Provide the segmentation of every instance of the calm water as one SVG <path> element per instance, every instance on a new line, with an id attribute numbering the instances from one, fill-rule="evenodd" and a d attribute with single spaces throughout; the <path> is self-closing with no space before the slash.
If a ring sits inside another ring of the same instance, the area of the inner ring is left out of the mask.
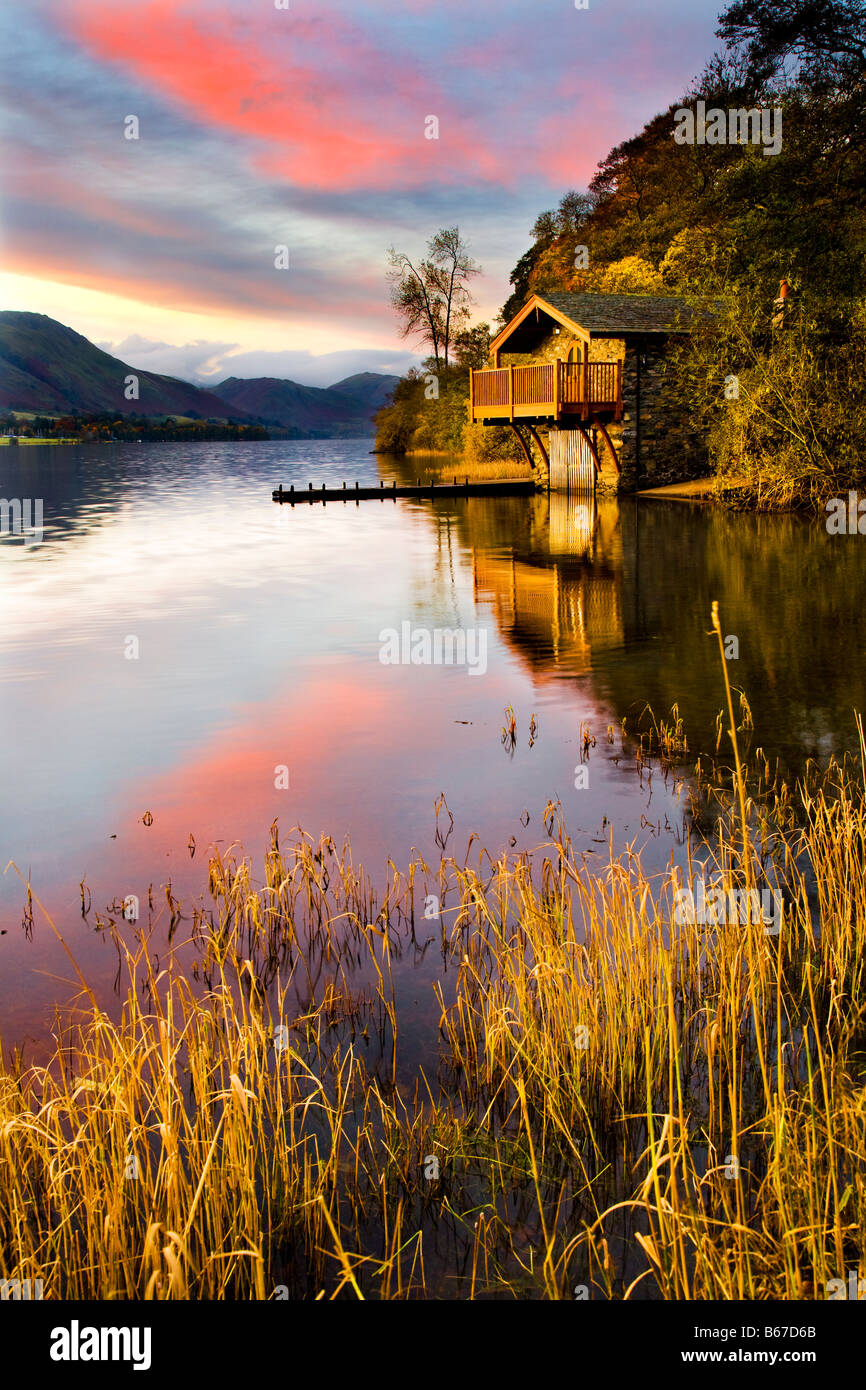
<path id="1" fill-rule="evenodd" d="M 473 830 L 492 854 L 541 843 L 546 801 L 558 798 L 576 846 L 602 856 L 611 830 L 615 846 L 637 841 L 650 868 L 677 853 L 684 809 L 672 783 L 643 783 L 606 730 L 649 703 L 662 713 L 678 700 L 693 748 L 711 747 L 722 696 L 717 654 L 708 635 L 711 601 L 719 599 L 725 631 L 738 636 L 740 656 L 730 669 L 751 700 L 758 744 L 791 766 L 855 746 L 854 708 L 862 708 L 866 657 L 859 638 L 866 588 L 858 537 L 828 537 L 820 522 L 730 515 L 679 502 L 607 501 L 588 507 L 566 497 L 279 507 L 270 500 L 273 486 L 414 476 L 420 465 L 370 456 L 371 441 L 292 443 L 52 447 L 0 450 L 0 497 L 43 497 L 46 534 L 40 546 L 0 540 L 0 685 L 4 738 L 0 856 L 16 863 L 55 918 L 88 979 L 109 994 L 118 960 L 92 923 L 114 900 L 168 883 L 181 899 L 203 894 L 209 846 L 237 843 L 260 862 L 271 822 L 351 840 L 355 860 L 380 877 L 390 856 L 402 867 L 414 845 L 435 859 L 433 801 L 443 792 L 455 821 L 447 852 L 461 856 Z M 25 891 L 10 868 L 0 885 L 0 1038 L 7 1045 L 44 1035 L 54 1004 L 71 996 L 70 969 L 37 911 L 31 940 L 21 928 Z M 487 633 L 487 669 L 474 677 L 458 666 L 382 665 L 379 633 L 407 622 L 414 628 L 475 628 Z M 403 966 L 397 1004 L 415 1010 L 419 1055 L 436 1034 L 432 987 L 437 964 Z M 584 719 L 595 736 L 588 789 L 574 789 Z M 517 745 L 509 752 L 499 738 L 505 705 L 517 712 Z M 82 879 L 93 896 L 89 923 L 80 913 Z M 289 789 L 275 787 L 275 768 L 289 768 Z"/>

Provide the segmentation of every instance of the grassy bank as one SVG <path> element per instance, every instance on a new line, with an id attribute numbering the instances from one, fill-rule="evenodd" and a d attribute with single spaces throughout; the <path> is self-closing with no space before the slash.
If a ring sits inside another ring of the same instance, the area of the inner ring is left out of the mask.
<path id="1" fill-rule="evenodd" d="M 866 939 L 866 811 L 862 767 L 836 765 L 788 790 L 757 753 L 738 777 L 723 767 L 697 769 L 688 873 L 650 876 L 630 851 L 590 869 L 568 840 L 554 804 L 544 810 L 547 839 L 535 855 L 490 857 L 476 842 L 464 860 L 394 867 L 381 899 L 346 850 L 302 836 L 283 848 L 274 829 L 261 883 L 243 858 L 216 855 L 210 862 L 211 906 L 182 923 L 172 904 L 172 948 L 155 969 L 153 931 L 111 927 L 127 1000 L 111 1020 L 83 986 L 78 1010 L 57 1019 L 55 1052 L 39 1066 L 5 1050 L 0 1082 L 0 1277 L 43 1279 L 45 1298 L 583 1298 L 825 1298 L 829 1281 L 864 1270 L 866 1109 L 863 980 Z M 441 953 L 438 1060 L 408 1084 L 399 1066 L 405 1026 L 396 1004 L 392 968 L 401 956 L 430 948 Z M 706 926 L 681 916 L 676 893 L 701 873 L 704 859 L 726 892 L 754 888 L 784 892 L 784 915 L 777 935 L 753 920 Z M 687 755 L 675 717 L 625 741 L 637 773 L 672 774 Z M 438 920 L 424 916 L 430 893 L 442 903 Z"/>
<path id="2" fill-rule="evenodd" d="M 75 437 L 56 437 L 48 438 L 7 435 L 0 435 L 0 446 L 56 444 L 76 444 L 81 441 Z"/>
<path id="3" fill-rule="evenodd" d="M 467 477 L 472 481 L 515 479 L 531 477 L 531 472 L 525 460 L 478 457 L 468 451 L 462 455 L 457 475 L 459 479 Z M 432 482 L 451 483 L 456 472 L 452 463 L 444 462 L 437 464 L 434 459 L 426 468 L 425 472 Z"/>

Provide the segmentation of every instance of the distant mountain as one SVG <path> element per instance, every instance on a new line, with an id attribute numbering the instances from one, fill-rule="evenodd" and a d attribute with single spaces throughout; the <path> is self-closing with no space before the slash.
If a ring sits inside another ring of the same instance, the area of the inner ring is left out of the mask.
<path id="1" fill-rule="evenodd" d="M 306 387 L 289 380 L 269 378 L 240 379 L 232 377 L 207 390 L 181 380 L 132 367 L 100 349 L 83 336 L 46 315 L 3 310 L 0 314 L 0 409 L 50 415 L 111 411 L 119 415 L 184 416 L 277 426 L 292 437 L 365 436 L 373 434 L 372 419 L 400 378 L 378 373 L 358 373 L 329 388 Z M 126 400 L 125 385 L 130 374 L 138 378 L 138 399 Z"/>
<path id="2" fill-rule="evenodd" d="M 229 378 L 217 384 L 213 389 L 220 397 L 263 424 L 299 430 L 316 435 L 366 436 L 373 433 L 372 418 L 385 396 L 391 391 L 398 378 L 372 373 L 361 373 L 333 387 L 321 388 L 304 386 L 290 380 L 266 377 L 245 379 Z"/>
<path id="3" fill-rule="evenodd" d="M 76 412 L 115 412 L 119 415 L 174 416 L 247 420 L 242 409 L 232 406 L 213 393 L 178 379 L 134 368 L 98 348 L 86 338 L 48 316 L 29 312 L 1 311 L 0 316 L 0 408 L 55 415 Z M 129 374 L 138 377 L 138 400 L 126 400 L 125 383 Z"/>
<path id="4" fill-rule="evenodd" d="M 329 389 L 350 396 L 369 408 L 373 414 L 389 401 L 394 389 L 400 380 L 398 376 L 387 374 L 364 372 L 346 378 L 332 385 Z"/>

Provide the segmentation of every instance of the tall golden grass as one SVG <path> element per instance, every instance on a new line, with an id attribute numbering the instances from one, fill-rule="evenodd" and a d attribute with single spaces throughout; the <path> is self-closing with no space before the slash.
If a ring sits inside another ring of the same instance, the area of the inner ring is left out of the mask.
<path id="1" fill-rule="evenodd" d="M 153 931 L 115 928 L 126 1000 L 111 1018 L 84 986 L 78 1007 L 57 1018 L 55 1051 L 39 1066 L 6 1052 L 0 1076 L 0 1278 L 42 1278 L 46 1297 L 135 1299 L 412 1298 L 823 1298 L 829 1281 L 863 1269 L 866 1106 L 863 979 L 866 942 L 866 802 L 862 769 L 847 760 L 788 789 L 761 758 L 740 756 L 729 688 L 726 711 L 735 769 L 696 781 L 701 810 L 682 865 L 651 875 L 634 846 L 591 869 L 571 843 L 556 805 L 545 808 L 546 842 L 534 853 L 491 858 L 473 839 L 463 860 L 391 866 L 381 901 L 346 849 L 302 835 L 285 848 L 273 829 L 261 883 L 246 858 L 216 855 L 210 862 L 211 909 L 193 912 L 191 931 L 154 967 Z M 776 936 L 755 920 L 704 925 L 677 911 L 677 893 L 708 869 L 725 888 L 783 890 L 784 916 Z M 400 1007 L 394 964 L 438 950 L 439 1055 L 428 1073 L 401 1065 L 401 1049 L 419 1044 Z M 677 712 L 652 726 L 656 752 L 683 753 Z M 423 915 L 433 893 L 442 905 L 438 919 Z"/>
<path id="2" fill-rule="evenodd" d="M 431 481 L 447 485 L 453 482 L 455 476 L 459 484 L 467 479 L 471 481 L 498 481 L 510 479 L 530 479 L 533 475 L 525 459 L 497 458 L 479 457 L 471 452 L 460 456 L 459 462 L 455 465 L 453 454 L 447 462 L 430 464 L 426 471 Z"/>

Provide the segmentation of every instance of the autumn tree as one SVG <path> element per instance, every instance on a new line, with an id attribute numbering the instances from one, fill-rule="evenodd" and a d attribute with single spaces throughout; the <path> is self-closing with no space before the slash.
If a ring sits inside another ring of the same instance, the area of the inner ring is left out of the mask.
<path id="1" fill-rule="evenodd" d="M 866 5 L 863 0 L 735 0 L 720 16 L 717 34 L 734 50 L 745 55 L 751 80 L 756 87 L 784 70 L 787 63 L 792 62 L 805 74 L 860 78 L 866 73 Z"/>
<path id="2" fill-rule="evenodd" d="M 482 323 L 460 330 L 453 339 L 456 363 L 461 369 L 482 369 L 487 366 L 491 340 L 490 324 Z"/>
<path id="3" fill-rule="evenodd" d="M 427 344 L 436 367 L 449 365 L 449 358 L 455 339 L 467 326 L 472 298 L 468 285 L 471 278 L 480 272 L 480 268 L 470 255 L 458 227 L 439 230 L 427 243 L 427 255 L 415 264 L 406 253 L 389 248 L 388 253 L 391 302 L 403 322 L 402 337 L 416 335 Z"/>

